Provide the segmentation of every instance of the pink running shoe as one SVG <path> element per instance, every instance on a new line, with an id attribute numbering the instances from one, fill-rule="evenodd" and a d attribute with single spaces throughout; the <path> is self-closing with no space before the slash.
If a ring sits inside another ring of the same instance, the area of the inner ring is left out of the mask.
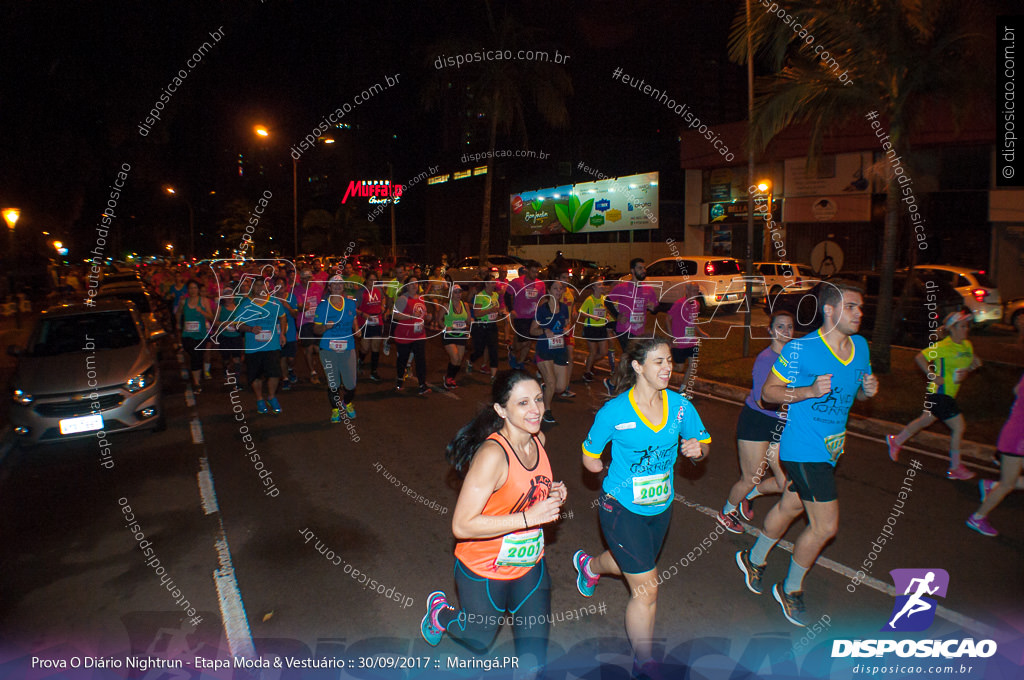
<path id="1" fill-rule="evenodd" d="M 895 435 L 887 435 L 886 440 L 890 459 L 894 462 L 898 462 L 899 453 L 901 449 L 901 445 L 897 444 Z"/>
<path id="2" fill-rule="evenodd" d="M 998 531 L 994 529 L 988 521 L 986 516 L 978 519 L 972 516 L 966 521 L 966 525 L 970 528 L 985 536 L 993 537 L 998 535 Z"/>
<path id="3" fill-rule="evenodd" d="M 948 470 L 946 474 L 946 478 L 953 480 L 968 480 L 973 478 L 977 475 L 965 467 L 965 466 L 961 464 L 954 468 Z"/>

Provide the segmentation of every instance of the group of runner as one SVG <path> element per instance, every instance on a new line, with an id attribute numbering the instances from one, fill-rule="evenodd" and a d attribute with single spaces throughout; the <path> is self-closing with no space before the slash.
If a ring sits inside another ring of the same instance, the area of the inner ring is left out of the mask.
<path id="1" fill-rule="evenodd" d="M 333 422 L 341 411 L 352 418 L 359 349 L 371 356 L 371 379 L 378 380 L 379 354 L 390 338 L 397 346 L 396 389 L 410 362 L 425 394 L 427 329 L 438 330 L 449 361 L 444 384 L 452 390 L 471 341 L 468 369 L 486 353 L 492 386 L 491 404 L 458 432 L 447 448 L 448 462 L 465 477 L 453 515 L 456 599 L 439 590 L 429 595 L 420 633 L 433 646 L 447 635 L 479 654 L 492 644 L 504 613 L 511 613 L 517 654 L 539 672 L 546 662 L 551 581 L 545 562 L 544 526 L 557 521 L 567 496 L 565 484 L 555 480 L 540 425 L 552 421 L 552 398 L 568 391 L 573 330 L 579 324 L 590 347 L 582 379 L 591 383 L 595 363 L 607 358 L 612 374 L 604 382 L 611 398 L 598 412 L 582 447 L 582 467 L 591 474 L 605 474 L 596 506 L 607 551 L 577 551 L 571 556 L 580 595 L 592 597 L 602 576 L 623 577 L 632 592 L 625 614 L 625 628 L 634 651 L 636 677 L 657 676 L 652 651 L 659 579 L 656 562 L 668 532 L 674 494 L 674 466 L 680 455 L 696 463 L 708 455 L 710 438 L 694 405 L 682 391 L 668 389 L 674 366 L 696 354 L 699 334 L 693 290 L 672 305 L 661 305 L 645 279 L 644 261 L 633 260 L 627 282 L 590 282 L 577 300 L 563 275 L 545 284 L 533 262 L 512 282 L 497 281 L 486 272 L 465 291 L 458 285 L 425 282 L 400 270 L 383 283 L 372 273 L 356 284 L 353 273 L 330 276 L 317 300 L 278 298 L 267 280 L 233 309 L 222 329 L 245 337 L 247 370 L 261 410 L 280 411 L 273 374 L 282 372 L 278 352 L 253 361 L 249 355 L 292 342 L 296 318 L 300 338 L 310 324 L 328 384 Z M 794 340 L 794 318 L 787 312 L 774 313 L 769 322 L 770 345 L 755 359 L 752 390 L 739 417 L 736 436 L 741 472 L 716 519 L 728 532 L 743 533 L 742 520 L 753 520 L 751 501 L 761 495 L 779 495 L 753 545 L 734 557 L 748 591 L 761 596 L 767 556 L 795 520 L 806 514 L 808 524 L 797 537 L 785 579 L 770 588 L 786 619 L 798 627 L 807 625 L 803 579 L 839 526 L 835 467 L 844 450 L 847 419 L 854 400 L 875 397 L 879 384 L 871 369 L 866 341 L 858 334 L 864 306 L 861 290 L 839 283 L 821 287 L 821 329 Z M 949 336 L 917 357 L 928 381 L 925 413 L 888 442 L 894 462 L 902 445 L 919 430 L 940 418 L 952 429 L 949 478 L 968 479 L 958 453 L 964 422 L 954 402 L 958 387 L 980 364 L 966 338 L 969 316 L 958 311 L 944 320 Z M 1024 400 L 1019 398 L 999 440 L 1003 478 L 981 483 L 982 505 L 967 523 L 973 530 L 995 536 L 985 516 L 1013 489 L 1024 461 Z M 218 321 L 199 303 L 193 282 L 184 282 L 181 327 Z M 510 370 L 498 372 L 499 320 L 511 316 Z M 668 310 L 671 338 L 643 338 L 647 315 Z M 623 353 L 617 364 L 607 347 L 614 337 Z M 448 302 L 431 315 L 439 295 Z M 266 377 L 266 407 L 260 390 Z"/>
<path id="2" fill-rule="evenodd" d="M 550 606 L 550 581 L 544 559 L 543 525 L 556 521 L 565 497 L 564 484 L 554 482 L 539 430 L 546 398 L 540 384 L 525 371 L 502 373 L 492 392 L 492 405 L 463 428 L 448 446 L 449 461 L 466 475 L 453 517 L 458 608 L 443 590 L 430 594 L 421 626 L 422 637 L 435 646 L 446 634 L 481 654 L 497 634 L 496 615 L 528 609 L 532 626 L 512 625 L 518 655 L 529 655 L 537 670 L 544 665 Z M 779 447 L 781 467 L 760 493 L 782 493 L 753 549 L 738 552 L 736 558 L 748 589 L 760 596 L 762 575 L 769 551 L 797 517 L 806 512 L 810 524 L 799 536 L 787 578 L 771 589 L 787 620 L 806 626 L 802 579 L 828 540 L 835 536 L 838 514 L 834 468 L 844 449 L 846 419 L 854 399 L 875 396 L 879 383 L 871 373 L 866 342 L 857 334 L 862 314 L 862 293 L 854 288 L 833 285 L 820 300 L 824 326 L 815 335 L 792 341 L 792 316 L 776 315 L 771 324 L 773 344 L 759 359 L 755 369 L 756 394 L 746 408 L 772 412 L 741 415 L 742 467 L 750 473 L 769 453 L 770 430 L 780 423 L 779 410 L 786 414 Z M 606 471 L 597 505 L 600 525 L 608 550 L 593 555 L 580 549 L 571 557 L 581 595 L 592 597 L 602 576 L 622 576 L 632 592 L 625 614 L 625 627 L 634 651 L 634 677 L 657 677 L 652 651 L 659 579 L 656 562 L 668 532 L 674 495 L 674 466 L 680 455 L 696 463 L 708 455 L 711 439 L 694 405 L 684 394 L 668 389 L 673 370 L 673 347 L 662 338 L 625 338 L 623 356 L 609 384 L 614 395 L 597 414 L 582 448 L 582 468 L 595 475 Z M 758 487 L 739 483 L 732 491 L 720 522 Z M 816 407 L 831 395 L 830 409 L 824 414 Z M 606 467 L 603 453 L 610 444 L 610 457 Z"/>
<path id="3" fill-rule="evenodd" d="M 801 514 L 808 522 L 796 539 L 786 577 L 770 589 L 786 620 L 797 626 L 807 626 L 803 580 L 828 542 L 837 535 L 839 510 L 835 468 L 845 449 L 846 424 L 853 401 L 875 397 L 880 385 L 871 368 L 867 343 L 858 333 L 863 313 L 863 292 L 842 283 L 823 287 L 819 302 L 823 326 L 805 337 L 793 340 L 794 318 L 789 312 L 774 313 L 768 325 L 772 343 L 755 360 L 752 389 L 739 418 L 737 435 L 741 474 L 716 519 L 729 531 L 743 533 L 738 518 L 753 519 L 750 501 L 761 495 L 779 494 L 752 546 L 734 554 L 746 588 L 756 596 L 765 593 L 763 578 L 769 553 Z M 565 485 L 554 480 L 540 428 L 546 401 L 541 384 L 523 370 L 501 373 L 492 391 L 491 405 L 459 431 L 448 447 L 448 460 L 465 478 L 453 516 L 457 600 L 439 589 L 429 596 L 420 631 L 428 644 L 437 645 L 447 635 L 477 653 L 485 653 L 496 636 L 501 615 L 510 612 L 517 653 L 538 671 L 543 667 L 550 619 L 550 578 L 545 561 L 543 526 L 556 521 L 566 498 Z M 634 652 L 634 678 L 659 677 L 652 653 L 659 578 L 656 563 L 668 530 L 674 494 L 674 466 L 679 455 L 696 463 L 708 455 L 711 439 L 692 403 L 683 394 L 667 389 L 673 368 L 673 350 L 668 339 L 625 339 L 623 357 L 609 383 L 613 396 L 599 411 L 582 446 L 582 467 L 591 474 L 605 473 L 597 503 L 600 527 L 608 549 L 594 555 L 580 549 L 571 556 L 580 595 L 592 597 L 602 576 L 622 576 L 632 592 L 625 613 L 625 628 Z M 1013 489 L 1024 461 L 1024 399 L 1019 397 L 999 440 L 1003 471 L 1000 482 L 981 482 L 983 504 L 967 523 L 974 528 Z M 945 321 L 949 341 L 932 348 L 934 373 L 926 370 L 931 396 L 944 384 L 959 384 L 979 363 L 973 354 L 953 359 L 951 345 L 966 346 L 965 314 L 954 311 Z M 962 465 L 951 453 L 951 471 Z"/>

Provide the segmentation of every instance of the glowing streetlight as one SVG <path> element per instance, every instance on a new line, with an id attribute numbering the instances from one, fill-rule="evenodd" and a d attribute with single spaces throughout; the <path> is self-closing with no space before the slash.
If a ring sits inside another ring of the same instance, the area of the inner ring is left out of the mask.
<path id="1" fill-rule="evenodd" d="M 770 187 L 770 183 L 766 180 L 762 180 L 757 184 L 757 188 L 759 192 L 763 193 L 767 191 Z"/>
<path id="2" fill-rule="evenodd" d="M 256 125 L 254 128 L 254 133 L 262 137 L 269 137 L 269 131 L 265 126 L 261 125 Z"/>
<path id="3" fill-rule="evenodd" d="M 20 209 L 16 208 L 8 208 L 3 210 L 3 216 L 10 230 L 14 230 L 17 222 L 20 216 Z"/>
<path id="4" fill-rule="evenodd" d="M 55 250 L 60 251 L 63 247 L 63 245 L 61 241 L 57 240 L 54 240 L 52 244 Z"/>

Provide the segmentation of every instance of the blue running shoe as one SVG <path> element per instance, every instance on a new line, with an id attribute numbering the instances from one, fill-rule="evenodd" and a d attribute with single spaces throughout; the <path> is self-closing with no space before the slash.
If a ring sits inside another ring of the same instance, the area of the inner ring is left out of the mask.
<path id="1" fill-rule="evenodd" d="M 436 646 L 440 643 L 445 631 L 439 621 L 438 616 L 443 609 L 452 607 L 447 600 L 444 591 L 435 591 L 429 595 L 426 601 L 427 612 L 424 616 L 421 622 L 421 635 L 427 643 L 432 646 Z"/>
<path id="2" fill-rule="evenodd" d="M 257 412 L 260 414 L 267 414 L 268 412 L 267 402 L 264 400 L 257 400 Z"/>
<path id="3" fill-rule="evenodd" d="M 282 413 L 282 409 L 276 397 L 269 399 L 268 401 L 269 407 L 275 415 Z"/>
<path id="4" fill-rule="evenodd" d="M 600 576 L 592 577 L 586 572 L 586 567 L 590 562 L 593 559 L 583 551 L 579 550 L 573 555 L 573 564 L 578 574 L 577 581 L 577 586 L 579 591 L 584 597 L 592 597 L 597 586 Z"/>

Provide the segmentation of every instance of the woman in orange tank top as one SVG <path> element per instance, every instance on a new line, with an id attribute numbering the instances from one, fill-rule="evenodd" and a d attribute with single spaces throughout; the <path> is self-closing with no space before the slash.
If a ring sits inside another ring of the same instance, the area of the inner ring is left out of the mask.
<path id="1" fill-rule="evenodd" d="M 455 551 L 455 577 L 461 608 L 456 609 L 441 590 L 427 597 L 427 612 L 421 623 L 421 634 L 430 645 L 438 645 L 445 633 L 478 655 L 487 652 L 502 622 L 511 622 L 521 667 L 539 671 L 545 665 L 550 615 L 550 579 L 544 560 L 544 535 L 541 526 L 557 520 L 567 495 L 563 482 L 554 482 L 540 429 L 544 407 L 541 386 L 524 371 L 506 371 L 498 374 L 492 388 L 492 404 L 458 432 L 447 448 L 447 459 L 465 478 L 453 515 L 452 528 L 458 542 Z"/>

